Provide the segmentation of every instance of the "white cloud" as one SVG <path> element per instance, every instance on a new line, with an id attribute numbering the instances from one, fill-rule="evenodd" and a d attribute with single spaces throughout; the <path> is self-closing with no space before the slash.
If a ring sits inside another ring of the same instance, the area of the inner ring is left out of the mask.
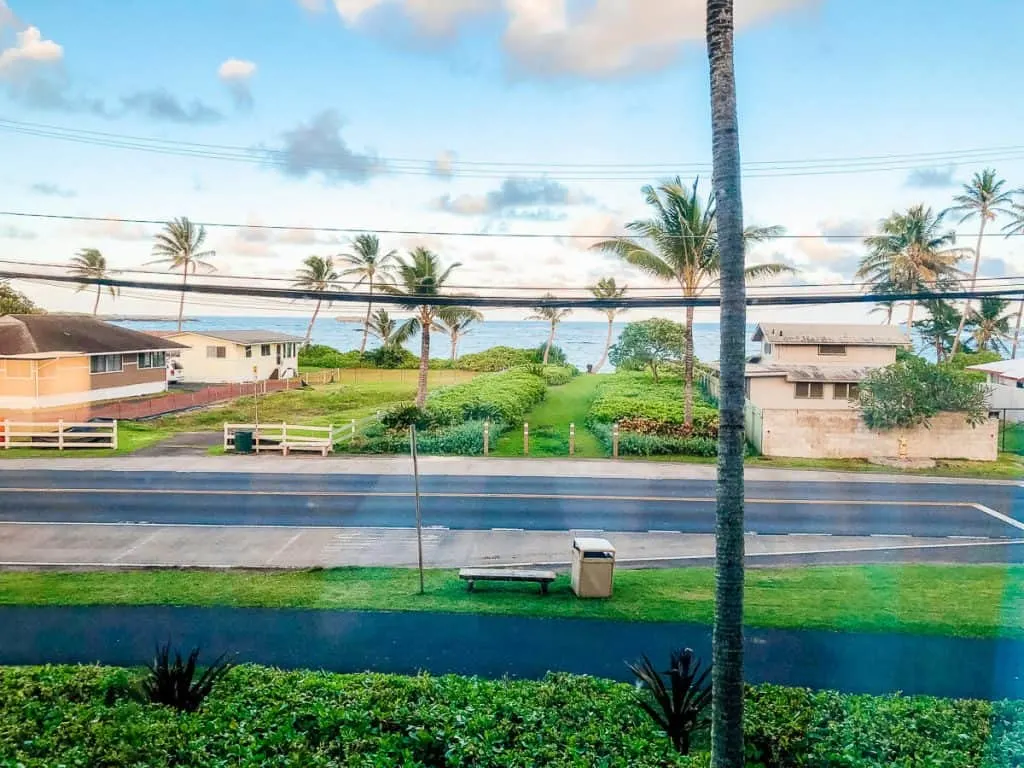
<path id="1" fill-rule="evenodd" d="M 454 175 L 454 164 L 457 157 L 456 153 L 450 150 L 445 150 L 440 153 L 433 162 L 431 166 L 431 171 L 432 175 L 442 178 L 452 178 Z"/>
<path id="2" fill-rule="evenodd" d="M 44 40 L 38 27 L 30 26 L 16 33 L 15 45 L 0 51 L 0 75 L 7 73 L 14 73 L 18 68 L 35 64 L 45 64 L 59 62 L 63 59 L 63 47 L 51 40 Z"/>
<path id="3" fill-rule="evenodd" d="M 256 71 L 257 65 L 252 61 L 229 58 L 222 63 L 218 69 L 218 75 L 221 80 L 226 82 L 235 81 L 244 81 L 249 79 Z"/>

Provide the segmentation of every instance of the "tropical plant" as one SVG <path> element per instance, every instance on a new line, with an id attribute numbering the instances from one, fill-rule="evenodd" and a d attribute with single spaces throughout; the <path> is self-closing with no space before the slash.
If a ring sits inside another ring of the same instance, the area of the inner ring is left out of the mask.
<path id="1" fill-rule="evenodd" d="M 955 243 L 955 233 L 950 230 L 942 231 L 944 213 L 935 214 L 931 208 L 918 204 L 904 213 L 894 212 L 880 223 L 880 233 L 864 239 L 869 251 L 861 260 L 856 277 L 864 281 L 875 293 L 910 293 L 933 290 L 945 290 L 955 286 L 960 273 L 956 266 L 966 253 L 964 249 L 946 247 Z M 913 328 L 915 301 L 909 300 L 906 328 Z"/>
<path id="2" fill-rule="evenodd" d="M 886 316 L 886 325 L 891 325 L 895 309 L 902 303 L 900 301 L 881 298 L 874 305 L 870 311 L 871 315 L 877 312 L 884 312 Z M 892 284 L 883 282 L 871 286 L 872 291 L 876 294 L 883 296 L 887 294 L 898 292 Z"/>
<path id="3" fill-rule="evenodd" d="M 690 648 L 671 651 L 669 668 L 664 674 L 668 679 L 668 685 L 645 654 L 639 662 L 627 664 L 644 691 L 650 694 L 649 698 L 642 693 L 636 698 L 637 705 L 667 734 L 678 754 L 689 755 L 692 735 L 708 726 L 707 709 L 712 699 L 711 685 L 708 680 L 710 668 L 701 669 L 702 665 Z"/>
<path id="4" fill-rule="evenodd" d="M 720 285 L 721 259 L 715 197 L 713 191 L 703 203 L 698 195 L 698 179 L 687 189 L 678 177 L 674 181 L 661 183 L 658 187 L 646 186 L 642 190 L 647 204 L 654 209 L 654 218 L 629 222 L 626 227 L 636 238 L 616 238 L 596 243 L 593 248 L 617 255 L 629 264 L 664 281 L 678 283 L 684 297 L 698 297 L 709 289 Z M 689 305 L 686 309 L 686 344 L 684 352 L 685 407 L 688 421 L 692 416 L 694 367 L 693 323 L 694 307 Z M 779 263 L 768 263 L 745 268 L 745 278 L 749 280 L 791 272 L 793 268 Z M 783 233 L 780 227 L 750 227 L 743 234 L 745 243 L 750 244 L 770 239 Z"/>
<path id="5" fill-rule="evenodd" d="M 919 357 L 913 356 L 871 372 L 859 385 L 859 402 L 863 420 L 869 428 L 881 430 L 927 425 L 931 417 L 941 412 L 963 413 L 970 424 L 977 425 L 987 417 L 986 392 L 984 384 L 975 380 L 967 372 L 933 364 Z"/>
<path id="6" fill-rule="evenodd" d="M 1012 221 L 1002 228 L 1007 237 L 1024 234 L 1024 202 L 1014 200 L 1008 213 L 1012 217 Z M 1011 358 L 1016 359 L 1019 342 L 1022 320 L 1024 316 L 1024 295 L 1019 301 L 1012 341 Z M 1024 195 L 1024 189 L 1018 189 L 1015 194 Z"/>
<path id="7" fill-rule="evenodd" d="M 195 712 L 216 684 L 235 666 L 221 655 L 196 678 L 198 667 L 199 647 L 193 648 L 187 659 L 183 661 L 180 651 L 175 650 L 173 663 L 170 658 L 170 642 L 157 647 L 155 656 L 148 668 L 148 673 L 139 685 L 140 692 L 145 701 L 172 707 L 183 712 Z"/>
<path id="8" fill-rule="evenodd" d="M 439 311 L 435 329 L 449 336 L 451 343 L 451 353 L 450 358 L 452 362 L 456 361 L 459 340 L 468 332 L 475 323 L 483 321 L 483 314 L 471 307 L 445 307 Z"/>
<path id="9" fill-rule="evenodd" d="M 419 302 L 416 307 L 416 315 L 403 323 L 402 333 L 411 336 L 418 332 L 422 335 L 417 392 L 415 404 L 422 407 L 425 403 L 427 395 L 427 381 L 430 357 L 430 332 L 436 323 L 441 307 L 431 302 L 432 298 L 441 296 L 446 283 L 453 270 L 461 265 L 457 262 L 443 269 L 438 256 L 426 248 L 419 247 L 410 252 L 407 259 L 397 258 L 396 280 L 394 284 L 380 284 L 381 290 L 393 296 L 415 297 Z"/>
<path id="10" fill-rule="evenodd" d="M 200 268 L 213 272 L 216 268 L 206 260 L 216 254 L 214 250 L 202 250 L 206 237 L 206 229 L 201 225 L 195 225 L 186 217 L 180 217 L 165 224 L 164 230 L 157 234 L 152 253 L 159 258 L 152 263 L 165 263 L 170 271 L 182 270 L 182 288 L 177 323 L 177 330 L 182 331 L 184 301 L 189 271 L 194 273 Z"/>
<path id="11" fill-rule="evenodd" d="M 922 307 L 926 309 L 928 316 L 919 320 L 914 321 L 913 326 L 924 345 L 934 350 L 937 362 L 943 362 L 951 353 L 956 333 L 960 323 L 960 314 L 951 303 L 942 299 L 929 299 L 921 302 Z"/>
<path id="12" fill-rule="evenodd" d="M 618 286 L 614 277 L 606 277 L 598 280 L 597 284 L 590 289 L 593 296 L 599 299 L 618 299 L 623 297 L 628 290 L 628 286 Z M 613 326 L 615 318 L 626 310 L 620 308 L 610 307 L 599 310 L 608 318 L 608 327 L 605 345 L 599 360 L 591 369 L 594 374 L 598 373 L 606 361 L 610 350 L 613 333 Z"/>
<path id="13" fill-rule="evenodd" d="M 628 323 L 610 353 L 611 362 L 618 368 L 633 370 L 649 368 L 655 382 L 659 382 L 658 373 L 659 366 L 671 362 L 678 363 L 682 356 L 685 343 L 685 328 L 679 323 L 661 318 L 655 318 L 645 321 Z"/>
<path id="14" fill-rule="evenodd" d="M 0 316 L 10 314 L 42 314 L 44 311 L 33 302 L 24 294 L 14 289 L 8 281 L 4 280 L 0 280 Z"/>
<path id="15" fill-rule="evenodd" d="M 971 310 L 971 316 L 968 322 L 967 329 L 974 341 L 976 351 L 991 351 L 1005 353 L 1008 349 L 1007 343 L 1013 336 L 1010 326 L 1013 316 L 1013 312 L 1007 312 L 1010 300 L 997 297 L 988 296 L 981 298 L 979 307 Z"/>
<path id="16" fill-rule="evenodd" d="M 977 217 L 979 221 L 979 226 L 970 281 L 970 290 L 974 292 L 980 264 L 983 240 L 986 224 L 1001 214 L 1013 215 L 1007 207 L 1012 204 L 1012 191 L 1005 189 L 1006 180 L 997 178 L 995 169 L 985 169 L 979 173 L 975 173 L 970 183 L 964 184 L 961 193 L 954 198 L 954 205 L 946 210 L 950 213 L 961 215 L 958 225 Z M 966 320 L 972 316 L 970 296 L 966 301 L 953 344 L 952 354 L 956 354 L 960 346 Z"/>
<path id="17" fill-rule="evenodd" d="M 546 366 L 549 362 L 550 352 L 554 341 L 557 325 L 565 319 L 572 311 L 571 309 L 552 306 L 539 306 L 534 308 L 534 313 L 527 319 L 544 321 L 549 323 L 549 333 L 541 363 Z M 555 298 L 551 293 L 547 293 L 541 299 L 554 300 Z"/>
<path id="18" fill-rule="evenodd" d="M 413 333 L 412 328 L 391 317 L 387 310 L 379 309 L 371 317 L 367 325 L 370 334 L 379 340 L 382 347 L 400 347 Z"/>
<path id="19" fill-rule="evenodd" d="M 351 242 L 352 252 L 340 255 L 340 260 L 346 266 L 342 275 L 358 277 L 353 287 L 359 287 L 365 282 L 367 286 L 368 301 L 364 323 L 364 331 L 360 347 L 360 354 L 365 352 L 373 303 L 373 295 L 374 289 L 392 281 L 398 252 L 392 250 L 381 254 L 379 239 L 375 234 L 360 234 Z"/>
<path id="20" fill-rule="evenodd" d="M 314 326 L 323 301 L 323 294 L 332 290 L 337 290 L 337 282 L 341 277 L 334 267 L 333 259 L 329 256 L 325 257 L 312 255 L 303 260 L 303 265 L 297 272 L 294 286 L 301 289 L 319 294 L 316 300 L 315 307 L 306 331 L 303 346 L 309 346 Z"/>
<path id="21" fill-rule="evenodd" d="M 101 280 L 109 277 L 106 259 L 98 249 L 92 248 L 81 249 L 70 261 L 71 273 L 79 277 L 91 280 Z M 92 314 L 96 316 L 104 285 L 96 283 L 96 295 Z M 108 284 L 107 289 L 111 297 L 116 297 L 118 293 L 118 287 Z M 83 282 L 75 291 L 79 292 L 91 286 Z"/>

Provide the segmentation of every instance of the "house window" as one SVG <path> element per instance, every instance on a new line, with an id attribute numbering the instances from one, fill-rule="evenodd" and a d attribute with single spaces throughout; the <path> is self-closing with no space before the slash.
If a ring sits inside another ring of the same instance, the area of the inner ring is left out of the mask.
<path id="1" fill-rule="evenodd" d="M 857 400 L 859 393 L 859 388 L 857 383 L 835 383 L 833 386 L 833 399 L 840 400 L 838 399 Z"/>
<path id="2" fill-rule="evenodd" d="M 772 349 L 773 345 L 768 342 L 763 342 L 763 354 L 766 356 L 770 356 L 772 353 Z"/>
<path id="3" fill-rule="evenodd" d="M 95 355 L 90 357 L 90 372 L 93 374 L 98 374 L 114 372 L 121 372 L 123 369 L 123 360 L 121 355 L 117 354 L 115 355 Z"/>
<path id="4" fill-rule="evenodd" d="M 165 352 L 145 352 L 137 354 L 137 368 L 144 369 L 162 368 L 166 366 Z"/>
<path id="5" fill-rule="evenodd" d="M 245 349 L 245 358 L 252 358 L 253 352 L 252 346 L 245 346 L 244 351 Z"/>
<path id="6" fill-rule="evenodd" d="M 271 355 L 271 344 L 262 344 L 260 350 L 261 356 L 266 357 Z"/>
<path id="7" fill-rule="evenodd" d="M 846 345 L 838 344 L 818 344 L 818 356 L 845 356 L 847 353 Z"/>
<path id="8" fill-rule="evenodd" d="M 221 359 L 226 358 L 226 346 L 206 346 L 206 358 L 219 358 Z"/>
<path id="9" fill-rule="evenodd" d="M 795 395 L 796 399 L 823 399 L 824 384 L 820 382 L 797 382 L 795 385 Z"/>

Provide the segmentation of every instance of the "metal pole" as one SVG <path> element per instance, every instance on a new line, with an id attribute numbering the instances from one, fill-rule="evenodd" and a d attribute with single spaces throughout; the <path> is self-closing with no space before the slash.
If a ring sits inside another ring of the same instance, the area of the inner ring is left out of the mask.
<path id="1" fill-rule="evenodd" d="M 414 475 L 415 504 L 417 539 L 419 579 L 419 593 L 424 595 L 424 573 L 422 539 L 422 520 L 418 469 L 417 436 L 416 425 L 410 425 L 410 444 Z"/>
<path id="2" fill-rule="evenodd" d="M 256 365 L 253 366 L 254 382 L 254 421 L 257 432 L 259 428 L 258 411 L 258 392 L 259 388 L 258 369 Z"/>

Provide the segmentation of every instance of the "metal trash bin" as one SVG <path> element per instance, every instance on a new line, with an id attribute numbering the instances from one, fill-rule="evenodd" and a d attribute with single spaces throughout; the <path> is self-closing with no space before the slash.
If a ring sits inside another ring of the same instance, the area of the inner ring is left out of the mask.
<path id="1" fill-rule="evenodd" d="M 608 540 L 601 538 L 578 537 L 573 539 L 571 587 L 574 593 L 581 598 L 607 598 L 612 596 L 615 555 L 615 548 Z"/>
<path id="2" fill-rule="evenodd" d="M 249 430 L 239 430 L 234 433 L 234 452 L 249 454 L 253 453 L 254 437 L 253 431 Z"/>

